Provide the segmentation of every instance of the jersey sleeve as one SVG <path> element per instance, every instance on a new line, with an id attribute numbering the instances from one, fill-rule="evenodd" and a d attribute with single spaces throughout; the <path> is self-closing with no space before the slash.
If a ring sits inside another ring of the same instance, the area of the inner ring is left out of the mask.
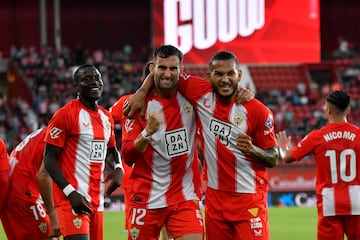
<path id="1" fill-rule="evenodd" d="M 318 130 L 314 130 L 307 135 L 295 146 L 291 149 L 291 153 L 295 160 L 299 161 L 300 160 L 307 155 L 314 151 L 313 150 L 316 145 L 316 138 Z"/>
<path id="2" fill-rule="evenodd" d="M 125 122 L 122 126 L 122 146 L 121 151 L 123 158 L 124 162 L 130 166 L 134 163 L 134 159 L 139 159 L 140 157 L 143 153 L 139 152 L 135 149 L 134 142 L 135 140 L 143 129 L 143 128 L 139 121 L 135 119 L 133 119 L 125 118 Z"/>
<path id="3" fill-rule="evenodd" d="M 123 118 L 123 110 L 122 110 L 124 102 L 131 96 L 129 95 L 125 95 L 127 96 L 123 96 L 117 101 L 113 105 L 109 110 L 113 118 L 115 124 L 121 124 L 121 122 Z"/>
<path id="4" fill-rule="evenodd" d="M 276 146 L 275 130 L 274 125 L 274 121 L 273 114 L 269 108 L 268 108 L 262 103 L 256 99 L 254 99 L 248 103 L 250 104 L 245 104 L 250 111 L 249 118 L 250 123 L 256 123 L 248 125 L 252 127 L 250 134 L 254 139 L 254 144 L 259 147 L 263 149 L 268 149 Z"/>
<path id="5" fill-rule="evenodd" d="M 194 76 L 186 75 L 182 75 L 179 79 L 178 85 L 178 89 L 181 94 L 186 98 L 194 105 L 195 105 L 196 101 L 200 98 L 206 93 L 210 91 L 212 91 L 212 86 L 210 82 L 202 78 Z"/>
<path id="6" fill-rule="evenodd" d="M 45 142 L 59 147 L 63 147 L 65 144 L 65 142 L 68 130 L 70 129 L 74 122 L 70 120 L 73 112 L 70 110 L 74 110 L 66 107 L 70 105 L 65 105 L 65 107 L 61 108 L 56 112 L 55 112 L 53 116 L 50 120 L 48 124 L 47 132 L 45 136 Z"/>
<path id="7" fill-rule="evenodd" d="M 111 126 L 111 133 L 110 138 L 108 143 L 108 147 L 110 148 L 116 146 L 116 142 L 114 125 L 114 121 L 110 112 L 107 111 L 107 112 Z"/>

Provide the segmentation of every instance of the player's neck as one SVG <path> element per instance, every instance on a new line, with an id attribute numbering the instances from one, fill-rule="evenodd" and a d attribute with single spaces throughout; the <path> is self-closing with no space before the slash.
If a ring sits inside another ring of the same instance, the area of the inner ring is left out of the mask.
<path id="1" fill-rule="evenodd" d="M 155 96 L 162 98 L 169 98 L 173 96 L 176 92 L 177 91 L 176 87 L 175 89 L 162 89 L 154 88 L 153 92 Z"/>

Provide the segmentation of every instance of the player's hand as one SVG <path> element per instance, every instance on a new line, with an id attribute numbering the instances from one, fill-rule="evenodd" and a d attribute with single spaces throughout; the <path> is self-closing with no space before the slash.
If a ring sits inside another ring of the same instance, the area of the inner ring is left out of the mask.
<path id="1" fill-rule="evenodd" d="M 142 91 L 139 91 L 127 99 L 123 105 L 123 113 L 126 117 L 131 118 L 133 118 L 134 114 L 138 111 L 140 111 L 140 117 L 144 117 L 146 102 L 145 103 L 146 97 L 146 93 Z"/>
<path id="2" fill-rule="evenodd" d="M 105 193 L 105 197 L 106 197 L 110 196 L 112 192 L 116 190 L 120 185 L 122 181 L 123 173 L 123 172 L 121 168 L 117 168 L 112 171 L 109 172 L 105 180 L 105 182 L 111 180 L 111 182 Z"/>
<path id="3" fill-rule="evenodd" d="M 70 202 L 72 207 L 76 214 L 82 214 L 93 213 L 93 211 L 91 208 L 90 204 L 85 198 L 85 197 L 80 194 L 76 191 L 74 191 L 69 194 L 68 198 Z"/>
<path id="4" fill-rule="evenodd" d="M 253 152 L 254 151 L 254 147 L 252 143 L 251 137 L 245 134 L 241 133 L 237 135 L 237 141 L 236 145 L 238 149 L 244 153 L 249 154 Z"/>
<path id="5" fill-rule="evenodd" d="M 154 133 L 160 128 L 160 126 L 163 122 L 163 117 L 161 113 L 157 111 L 153 111 L 155 112 L 150 112 L 148 117 L 146 129 L 148 131 L 146 132 L 152 135 Z"/>
<path id="6" fill-rule="evenodd" d="M 253 99 L 254 97 L 254 93 L 248 89 L 246 88 L 238 88 L 236 94 L 235 98 L 236 104 L 241 104 L 249 101 Z"/>
<path id="7" fill-rule="evenodd" d="M 278 146 L 283 148 L 291 145 L 291 136 L 287 136 L 286 132 L 284 131 L 278 131 L 280 132 L 276 133 L 276 138 Z"/>
<path id="8" fill-rule="evenodd" d="M 48 214 L 50 222 L 51 228 L 51 232 L 49 236 L 49 238 L 54 238 L 59 239 L 57 238 L 61 236 L 60 226 L 58 220 L 57 214 L 55 208 L 48 213 Z"/>

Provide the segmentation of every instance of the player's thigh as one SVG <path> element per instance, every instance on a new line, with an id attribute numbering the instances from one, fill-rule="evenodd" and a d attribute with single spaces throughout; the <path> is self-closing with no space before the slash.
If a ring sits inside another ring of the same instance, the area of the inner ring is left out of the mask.
<path id="1" fill-rule="evenodd" d="M 329 216 L 325 217 L 319 215 L 318 220 L 317 239 L 320 240 L 327 240 L 331 239 L 332 240 L 343 240 L 344 238 L 344 227 L 342 222 L 341 217 L 335 216 Z"/>
<path id="2" fill-rule="evenodd" d="M 95 212 L 89 215 L 90 219 L 90 239 L 93 239 L 100 240 L 104 238 L 104 212 L 99 212 L 95 211 Z"/>
<path id="3" fill-rule="evenodd" d="M 56 209 L 57 211 L 60 228 L 62 233 L 64 237 L 71 236 L 80 235 L 84 235 L 89 236 L 90 232 L 90 215 L 88 214 L 76 214 L 73 210 L 70 204 L 69 202 L 69 204 L 65 204 L 57 207 Z"/>
<path id="4" fill-rule="evenodd" d="M 161 229 L 165 222 L 165 220 L 168 214 L 168 208 L 156 209 L 146 209 L 146 208 L 130 206 L 129 210 L 130 210 L 129 220 L 128 235 L 129 240 L 135 239 L 140 240 L 158 240 L 160 235 Z"/>
<path id="5" fill-rule="evenodd" d="M 205 227 L 206 225 L 205 235 L 207 240 L 231 239 L 235 239 L 234 236 L 234 230 L 231 226 L 231 224 L 230 224 L 225 221 L 214 218 L 213 218 L 207 214 L 205 216 Z"/>
<path id="6" fill-rule="evenodd" d="M 169 207 L 170 213 L 167 219 L 166 225 L 168 229 L 172 236 L 176 239 L 203 239 L 204 229 L 204 224 L 202 214 L 199 207 L 199 201 L 195 200 L 189 200 Z"/>
<path id="7" fill-rule="evenodd" d="M 360 240 L 360 230 L 359 232 L 360 226 L 360 215 L 351 215 L 349 216 L 344 216 L 344 222 L 345 232 L 347 236 L 347 240 Z"/>
<path id="8" fill-rule="evenodd" d="M 25 201 L 22 199 L 11 196 L 9 201 L 2 217 L 2 223 L 5 231 L 9 239 L 32 239 L 36 240 L 46 238 L 50 233 L 50 222 L 47 214 L 45 209 L 42 204 L 37 202 Z"/>

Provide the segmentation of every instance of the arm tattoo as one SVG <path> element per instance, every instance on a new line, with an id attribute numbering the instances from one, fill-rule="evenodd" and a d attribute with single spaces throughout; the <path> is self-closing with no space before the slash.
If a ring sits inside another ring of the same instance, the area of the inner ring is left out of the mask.
<path id="1" fill-rule="evenodd" d="M 251 155 L 257 160 L 264 165 L 269 168 L 275 167 L 277 165 L 278 155 L 277 147 L 275 147 L 268 149 L 264 150 L 255 146 L 254 145 L 254 150 Z"/>

